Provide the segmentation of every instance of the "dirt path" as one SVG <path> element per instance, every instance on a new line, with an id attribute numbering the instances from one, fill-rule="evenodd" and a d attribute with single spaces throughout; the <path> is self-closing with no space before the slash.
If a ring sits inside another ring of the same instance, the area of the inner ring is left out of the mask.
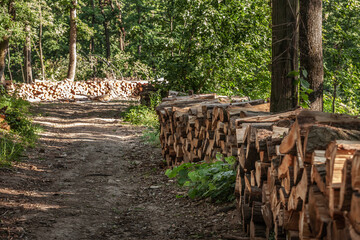
<path id="1" fill-rule="evenodd" d="M 241 236 L 239 227 L 234 219 L 234 210 L 223 205 L 216 206 L 205 201 L 195 202 L 185 198 L 176 199 L 176 194 L 181 194 L 181 190 L 164 176 L 164 171 L 161 167 L 161 158 L 160 149 L 152 147 L 141 140 L 142 128 L 121 123 L 120 112 L 126 108 L 126 103 L 115 102 L 113 103 L 93 103 L 41 104 L 33 108 L 36 113 L 35 121 L 43 126 L 44 131 L 37 147 L 28 151 L 22 162 L 17 164 L 12 170 L 0 169 L 0 239 L 39 239 L 43 240 L 57 239 L 62 240 L 97 239 L 230 239 L 234 235 Z"/>

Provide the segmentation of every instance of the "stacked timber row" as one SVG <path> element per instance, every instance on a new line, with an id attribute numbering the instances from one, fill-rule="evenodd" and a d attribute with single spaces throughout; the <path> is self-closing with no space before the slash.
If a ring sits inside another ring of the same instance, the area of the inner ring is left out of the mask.
<path id="1" fill-rule="evenodd" d="M 203 95 L 197 95 L 165 98 L 162 103 L 157 109 L 161 128 L 160 137 L 163 155 L 169 166 L 173 166 L 178 165 L 184 162 L 194 162 L 202 160 L 209 161 L 215 157 L 217 153 L 229 156 L 237 155 L 238 150 L 236 140 L 236 134 L 235 121 L 237 118 L 257 114 L 259 111 L 264 114 L 269 110 L 269 105 L 263 100 L 256 100 L 250 101 L 246 98 L 234 98 L 220 97 L 213 94 L 207 94 Z"/>
<path id="2" fill-rule="evenodd" d="M 143 86 L 147 84 L 146 82 L 142 81 L 134 82 L 119 80 L 105 80 L 73 81 L 65 80 L 63 81 L 37 81 L 33 84 L 10 84 L 7 88 L 10 93 L 15 93 L 17 96 L 26 100 L 50 101 L 59 100 L 74 100 L 81 96 L 98 97 L 104 95 L 108 95 L 108 99 L 123 98 L 128 98 L 138 96 L 142 90 Z"/>
<path id="3" fill-rule="evenodd" d="M 238 160 L 237 177 L 235 190 L 242 226 L 252 239 L 268 239 L 272 235 L 277 239 L 360 239 L 360 118 L 298 109 L 293 111 L 276 114 L 269 114 L 268 104 L 261 100 L 249 101 L 242 99 L 236 101 L 210 94 L 168 98 L 157 108 L 161 127 L 160 137 L 162 145 L 162 152 L 169 166 L 173 166 L 186 162 L 205 160 L 210 162 L 218 152 L 226 156 L 236 156 Z"/>
<path id="4" fill-rule="evenodd" d="M 268 239 L 273 231 L 276 239 L 360 239 L 360 119 L 354 117 L 317 112 L 306 110 L 297 110 L 289 112 L 267 116 L 261 115 L 254 117 L 249 117 L 236 120 L 236 138 L 239 149 L 238 160 L 239 158 L 238 174 L 235 191 L 237 195 L 239 209 L 243 227 L 248 233 L 252 239 Z"/>

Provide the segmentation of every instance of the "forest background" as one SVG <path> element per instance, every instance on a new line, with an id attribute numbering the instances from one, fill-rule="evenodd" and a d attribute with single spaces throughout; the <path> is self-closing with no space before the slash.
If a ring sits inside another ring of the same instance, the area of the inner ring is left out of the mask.
<path id="1" fill-rule="evenodd" d="M 33 77 L 39 79 L 63 80 L 67 77 L 69 63 L 70 11 L 76 8 L 77 48 L 77 63 L 75 80 L 86 80 L 92 78 L 110 78 L 135 77 L 146 80 L 164 78 L 168 84 L 164 87 L 182 91 L 191 89 L 197 92 L 214 92 L 227 95 L 240 95 L 252 98 L 269 98 L 271 88 L 271 5 L 269 1 L 259 0 L 129 0 L 72 0 L 0 0 L 0 39 L 8 38 L 5 74 L 5 80 L 26 81 L 29 73 L 29 62 Z M 360 0 L 323 0 L 324 95 L 324 111 L 345 113 L 360 114 Z"/>

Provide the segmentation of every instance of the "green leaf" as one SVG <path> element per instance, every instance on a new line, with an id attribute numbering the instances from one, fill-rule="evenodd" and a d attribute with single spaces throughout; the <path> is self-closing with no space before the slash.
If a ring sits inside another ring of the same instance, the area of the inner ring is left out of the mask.
<path id="1" fill-rule="evenodd" d="M 296 77 L 300 75 L 298 71 L 290 71 L 292 72 L 288 73 L 287 77 L 291 78 Z"/>

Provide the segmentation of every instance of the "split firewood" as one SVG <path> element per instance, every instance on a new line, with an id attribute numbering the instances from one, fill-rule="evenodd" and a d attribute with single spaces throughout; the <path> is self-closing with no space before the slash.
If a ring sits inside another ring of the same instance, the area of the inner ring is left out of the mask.
<path id="1" fill-rule="evenodd" d="M 358 211 L 359 205 L 360 175 L 360 119 L 349 116 L 316 112 L 298 109 L 294 111 L 276 114 L 270 114 L 260 107 L 264 104 L 253 105 L 249 102 L 232 103 L 225 98 L 220 99 L 208 99 L 201 102 L 188 101 L 188 105 L 164 105 L 168 107 L 158 109 L 159 119 L 161 123 L 160 135 L 164 156 L 170 167 L 182 162 L 202 160 L 212 162 L 218 152 L 226 156 L 234 156 L 238 159 L 235 192 L 240 218 L 245 231 L 254 239 L 268 238 L 271 228 L 275 233 L 275 238 L 287 237 L 291 239 L 334 239 L 338 236 L 357 236 L 359 228 Z M 181 101 L 187 102 L 183 96 Z"/>
<path id="2" fill-rule="evenodd" d="M 26 100 L 43 101 L 68 100 L 80 100 L 85 97 L 87 99 L 98 101 L 106 101 L 118 98 L 129 98 L 139 96 L 145 86 L 149 84 L 145 81 L 137 81 L 109 80 L 105 79 L 103 80 L 86 81 L 76 82 L 67 80 L 55 82 L 56 81 L 37 81 L 32 84 L 12 84 L 8 86 L 8 91 L 11 93 L 15 93 L 17 96 Z"/>

